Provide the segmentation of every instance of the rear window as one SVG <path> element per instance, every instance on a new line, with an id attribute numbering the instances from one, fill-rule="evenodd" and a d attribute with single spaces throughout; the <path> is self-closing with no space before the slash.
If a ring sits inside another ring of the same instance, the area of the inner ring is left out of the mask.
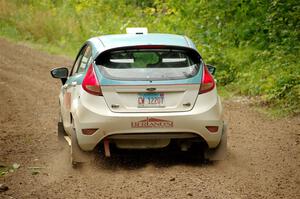
<path id="1" fill-rule="evenodd" d="M 122 50 L 114 51 L 106 53 L 96 60 L 96 63 L 100 69 L 101 73 L 106 77 L 110 79 L 125 80 L 173 80 L 190 78 L 194 76 L 198 73 L 199 69 L 199 63 L 191 58 L 186 51 L 182 50 L 166 49 L 134 49 L 132 50 Z"/>

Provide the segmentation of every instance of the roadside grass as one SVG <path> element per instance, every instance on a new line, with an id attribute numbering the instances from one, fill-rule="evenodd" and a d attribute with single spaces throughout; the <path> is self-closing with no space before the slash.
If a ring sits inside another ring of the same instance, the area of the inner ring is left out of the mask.
<path id="1" fill-rule="evenodd" d="M 288 49 L 288 45 L 293 36 L 285 38 L 286 46 L 275 43 L 268 47 L 262 42 L 266 39 L 251 30 L 253 23 L 263 22 L 264 18 L 252 13 L 251 20 L 240 22 L 235 18 L 247 19 L 248 15 L 241 12 L 233 14 L 232 18 L 225 17 L 224 11 L 231 11 L 232 7 L 226 7 L 225 3 L 207 2 L 198 4 L 192 1 L 185 3 L 173 0 L 161 1 L 133 1 L 129 3 L 125 0 L 115 1 L 97 0 L 84 0 L 78 1 L 68 0 L 64 1 L 36 0 L 27 1 L 15 0 L 0 0 L 0 36 L 17 42 L 21 42 L 34 48 L 54 54 L 64 55 L 73 58 L 84 41 L 91 37 L 105 34 L 124 33 L 126 27 L 134 27 L 139 26 L 148 27 L 149 32 L 161 32 L 183 34 L 188 35 L 196 44 L 206 62 L 215 65 L 217 69 L 216 77 L 220 95 L 225 99 L 229 99 L 235 96 L 249 96 L 258 99 L 257 106 L 266 112 L 277 117 L 300 114 L 300 71 L 299 50 Z M 264 7 L 254 8 L 247 4 L 242 6 L 251 8 L 250 12 L 264 13 Z M 238 40 L 237 35 L 241 38 L 253 36 L 255 41 L 248 40 Z M 282 24 L 275 24 L 282 30 Z M 239 45 L 231 45 L 237 41 L 239 41 Z M 227 24 L 222 25 L 223 18 Z M 245 32 L 236 32 L 238 29 Z M 295 31 L 290 34 L 297 34 Z M 216 21 L 210 19 L 214 17 Z M 220 29 L 220 25 L 225 26 Z"/>
<path id="2" fill-rule="evenodd" d="M 76 53 L 74 53 L 70 52 L 48 43 L 39 42 L 31 40 L 24 40 L 21 38 L 17 36 L 15 37 L 13 34 L 12 36 L 6 33 L 0 32 L 0 37 L 4 38 L 9 41 L 12 42 L 24 45 L 50 54 L 55 55 L 61 55 L 69 57 L 71 59 L 73 59 Z"/>
<path id="3" fill-rule="evenodd" d="M 290 114 L 290 111 L 282 111 L 282 109 L 277 107 L 269 107 L 257 105 L 256 104 L 255 109 L 256 111 L 262 114 L 271 119 L 275 119 L 287 117 L 294 116 Z"/>
<path id="4" fill-rule="evenodd" d="M 14 172 L 18 169 L 19 169 L 20 165 L 21 164 L 14 163 L 11 165 L 4 165 L 0 164 L 0 177 L 3 176 L 7 175 L 6 174 Z"/>
<path id="5" fill-rule="evenodd" d="M 0 177 L 5 175 L 9 172 L 9 168 L 4 166 L 1 166 L 0 164 Z"/>

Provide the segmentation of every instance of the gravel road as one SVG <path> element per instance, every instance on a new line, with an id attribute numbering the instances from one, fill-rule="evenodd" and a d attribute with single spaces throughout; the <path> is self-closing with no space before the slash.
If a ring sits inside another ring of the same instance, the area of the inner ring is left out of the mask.
<path id="1" fill-rule="evenodd" d="M 56 123 L 58 119 L 58 96 L 60 81 L 51 78 L 49 71 L 56 66 L 70 66 L 73 61 L 64 57 L 51 55 L 30 48 L 20 44 L 15 44 L 0 38 L 0 165 L 11 165 L 16 162 L 21 167 L 0 177 L 0 183 L 9 186 L 8 190 L 0 193 L 0 198 L 16 198 L 20 199 L 49 198 L 198 198 L 300 198 L 300 117 L 277 119 L 270 119 L 254 110 L 246 101 L 233 99 L 224 101 L 224 118 L 229 123 L 228 142 L 228 153 L 226 161 L 208 163 L 182 152 L 172 153 L 163 150 L 155 151 L 136 151 L 131 153 L 119 151 L 112 159 L 105 159 L 95 153 L 96 160 L 91 163 L 77 169 L 73 169 L 69 161 L 69 146 L 58 143 L 56 135 Z"/>

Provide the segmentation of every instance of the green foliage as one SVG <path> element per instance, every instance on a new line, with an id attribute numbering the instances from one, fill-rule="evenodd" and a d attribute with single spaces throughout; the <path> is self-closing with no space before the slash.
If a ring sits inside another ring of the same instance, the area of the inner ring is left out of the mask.
<path id="1" fill-rule="evenodd" d="M 299 82 L 300 76 L 299 52 L 300 24 L 300 5 L 297 0 L 217 0 L 213 1 L 203 0 L 120 0 L 116 1 L 102 0 L 0 0 L 0 35 L 9 37 L 19 40 L 25 40 L 44 45 L 48 48 L 60 49 L 60 51 L 74 56 L 82 43 L 88 38 L 103 34 L 124 33 L 126 27 L 148 27 L 150 32 L 162 32 L 188 35 L 196 44 L 199 50 L 206 61 L 217 66 L 217 76 L 219 87 L 225 87 L 229 91 L 243 95 L 260 96 L 264 104 L 275 107 L 284 112 L 300 114 L 300 106 Z"/>

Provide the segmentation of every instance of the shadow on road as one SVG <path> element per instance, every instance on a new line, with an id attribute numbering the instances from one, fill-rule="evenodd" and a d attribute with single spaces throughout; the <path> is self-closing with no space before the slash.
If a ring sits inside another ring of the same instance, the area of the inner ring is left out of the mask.
<path id="1" fill-rule="evenodd" d="M 103 151 L 94 152 L 95 158 L 95 165 L 102 169 L 115 170 L 122 169 L 129 170 L 133 170 L 145 167 L 148 165 L 152 165 L 158 168 L 167 167 L 178 165 L 184 165 L 195 166 L 199 167 L 213 164 L 213 162 L 210 162 L 204 159 L 203 153 L 203 149 L 196 147 L 188 151 L 181 151 L 177 148 L 172 147 L 168 147 L 163 149 L 127 150 L 122 149 L 112 148 L 111 152 L 112 156 L 108 158 L 104 157 Z"/>

